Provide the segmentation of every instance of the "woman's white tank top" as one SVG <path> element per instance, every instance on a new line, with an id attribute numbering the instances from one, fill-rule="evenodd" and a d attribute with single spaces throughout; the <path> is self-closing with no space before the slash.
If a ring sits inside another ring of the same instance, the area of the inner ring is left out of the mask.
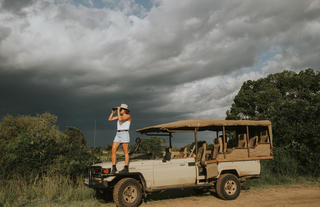
<path id="1" fill-rule="evenodd" d="M 117 125 L 117 130 L 129 130 L 131 121 L 126 121 L 122 122 L 118 120 Z"/>

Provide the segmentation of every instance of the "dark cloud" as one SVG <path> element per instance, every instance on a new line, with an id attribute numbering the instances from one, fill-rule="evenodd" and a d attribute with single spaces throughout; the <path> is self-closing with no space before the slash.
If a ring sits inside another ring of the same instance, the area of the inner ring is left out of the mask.
<path id="1" fill-rule="evenodd" d="M 6 27 L 0 26 L 0 44 L 1 42 L 1 41 L 5 40 L 10 34 L 11 33 L 11 29 L 8 27 Z"/>
<path id="2" fill-rule="evenodd" d="M 19 13 L 22 11 L 20 10 L 26 7 L 31 5 L 35 0 L 3 0 L 2 5 L 1 5 L 3 9 L 13 12 L 18 14 Z"/>
<path id="3" fill-rule="evenodd" d="M 308 67 L 319 68 L 320 39 L 320 4 L 318 0 L 256 1 L 249 0 L 239 1 L 195 1 L 191 0 L 179 5 L 176 1 L 164 0 L 145 13 L 132 1 L 121 0 L 114 5 L 122 5 L 118 9 L 111 6 L 101 8 L 78 6 L 72 5 L 69 1 L 58 3 L 43 1 L 2 1 L 2 11 L 0 15 L 0 116 L 7 114 L 30 114 L 48 112 L 58 115 L 61 128 L 70 125 L 78 127 L 84 131 L 91 144 L 95 119 L 97 124 L 97 144 L 111 143 L 114 135 L 114 123 L 105 122 L 105 118 L 113 107 L 126 102 L 132 110 L 133 122 L 133 130 L 144 126 L 182 119 L 224 119 L 225 113 L 243 82 L 249 79 L 256 79 L 271 73 L 287 69 L 300 70 Z M 23 10 L 26 14 L 23 19 L 18 14 Z"/>
<path id="4" fill-rule="evenodd" d="M 63 129 L 67 126 L 74 126 L 78 127 L 84 131 L 88 138 L 92 141 L 94 122 L 95 120 L 97 124 L 97 137 L 96 144 L 103 144 L 110 143 L 114 134 L 114 123 L 110 123 L 105 120 L 111 111 L 112 107 L 117 106 L 121 103 L 127 103 L 132 110 L 132 114 L 134 122 L 132 126 L 133 130 L 143 127 L 149 124 L 155 124 L 159 122 L 164 122 L 168 116 L 175 116 L 174 113 L 155 113 L 148 111 L 148 103 L 152 108 L 162 104 L 162 98 L 152 92 L 147 90 L 144 92 L 134 90 L 134 88 L 125 90 L 118 93 L 107 93 L 103 95 L 99 94 L 84 94 L 80 93 L 75 86 L 70 87 L 61 85 L 55 80 L 60 80 L 64 74 L 44 74 L 38 70 L 15 71 L 7 70 L 0 69 L 0 89 L 2 101 L 0 103 L 0 116 L 2 117 L 7 114 L 11 114 L 15 115 L 22 114 L 32 114 L 48 112 L 55 114 L 59 117 L 59 126 Z M 132 137 L 138 136 L 134 132 Z"/>

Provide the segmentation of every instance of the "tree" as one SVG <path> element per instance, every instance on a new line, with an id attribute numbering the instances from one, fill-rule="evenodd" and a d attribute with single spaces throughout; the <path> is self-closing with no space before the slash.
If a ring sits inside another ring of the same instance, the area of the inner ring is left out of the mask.
<path id="1" fill-rule="evenodd" d="M 164 143 L 164 139 L 152 136 L 153 137 L 147 138 L 140 138 L 141 140 L 141 144 L 139 152 L 149 154 L 153 155 L 152 156 L 152 158 L 157 158 L 162 157 L 162 152 L 163 150 L 162 143 Z"/>
<path id="2" fill-rule="evenodd" d="M 64 132 L 68 137 L 70 142 L 71 143 L 77 145 L 87 145 L 87 142 L 83 134 L 80 129 L 70 126 L 68 126 Z"/>
<path id="3" fill-rule="evenodd" d="M 8 178 L 16 176 L 23 177 L 32 177 L 46 173 L 57 173 L 74 177 L 83 173 L 87 166 L 97 159 L 91 149 L 87 145 L 81 131 L 73 127 L 68 127 L 65 132 L 60 131 L 56 125 L 57 120 L 57 116 L 47 113 L 31 116 L 24 116 L 22 115 L 14 117 L 10 115 L 3 118 L 0 124 L 0 177 L 4 178 Z"/>
<path id="4" fill-rule="evenodd" d="M 249 80 L 243 83 L 242 87 L 234 99 L 234 102 L 228 111 L 226 119 L 237 119 L 260 120 L 266 119 L 271 120 L 273 127 L 274 141 L 275 147 L 296 146 L 292 155 L 302 162 L 305 156 L 300 156 L 303 152 L 297 153 L 297 144 L 304 152 L 308 151 L 311 160 L 311 153 L 313 157 L 319 157 L 318 152 L 320 152 L 320 73 L 311 69 L 307 69 L 298 73 L 291 71 L 286 71 L 279 73 L 273 74 L 255 81 Z M 317 164 L 320 169 L 319 163 Z"/>

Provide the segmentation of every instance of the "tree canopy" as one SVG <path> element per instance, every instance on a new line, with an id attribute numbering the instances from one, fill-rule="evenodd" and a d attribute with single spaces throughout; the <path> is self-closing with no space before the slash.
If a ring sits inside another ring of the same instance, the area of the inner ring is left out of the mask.
<path id="1" fill-rule="evenodd" d="M 255 81 L 251 80 L 244 82 L 240 90 L 236 96 L 230 110 L 228 110 L 226 119 L 271 120 L 273 126 L 274 142 L 276 147 L 286 147 L 290 146 L 295 152 L 291 156 L 300 156 L 299 160 L 307 158 L 301 155 L 308 152 L 308 157 L 314 161 L 319 160 L 320 156 L 320 73 L 311 69 L 307 69 L 297 73 L 290 71 L 284 71 L 280 73 L 272 74 L 264 78 L 259 79 Z"/>

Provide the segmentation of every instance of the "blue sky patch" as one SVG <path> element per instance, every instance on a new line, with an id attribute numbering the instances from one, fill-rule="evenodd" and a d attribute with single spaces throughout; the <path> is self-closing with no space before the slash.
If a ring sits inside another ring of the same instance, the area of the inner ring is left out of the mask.
<path id="1" fill-rule="evenodd" d="M 74 4 L 76 5 L 80 5 L 85 6 L 91 8 L 109 8 L 114 9 L 118 7 L 119 5 L 119 1 L 114 1 L 96 0 L 73 0 Z M 144 7 L 146 11 L 150 11 L 150 10 L 153 6 L 153 1 L 151 0 L 135 0 L 134 2 L 139 5 Z"/>

